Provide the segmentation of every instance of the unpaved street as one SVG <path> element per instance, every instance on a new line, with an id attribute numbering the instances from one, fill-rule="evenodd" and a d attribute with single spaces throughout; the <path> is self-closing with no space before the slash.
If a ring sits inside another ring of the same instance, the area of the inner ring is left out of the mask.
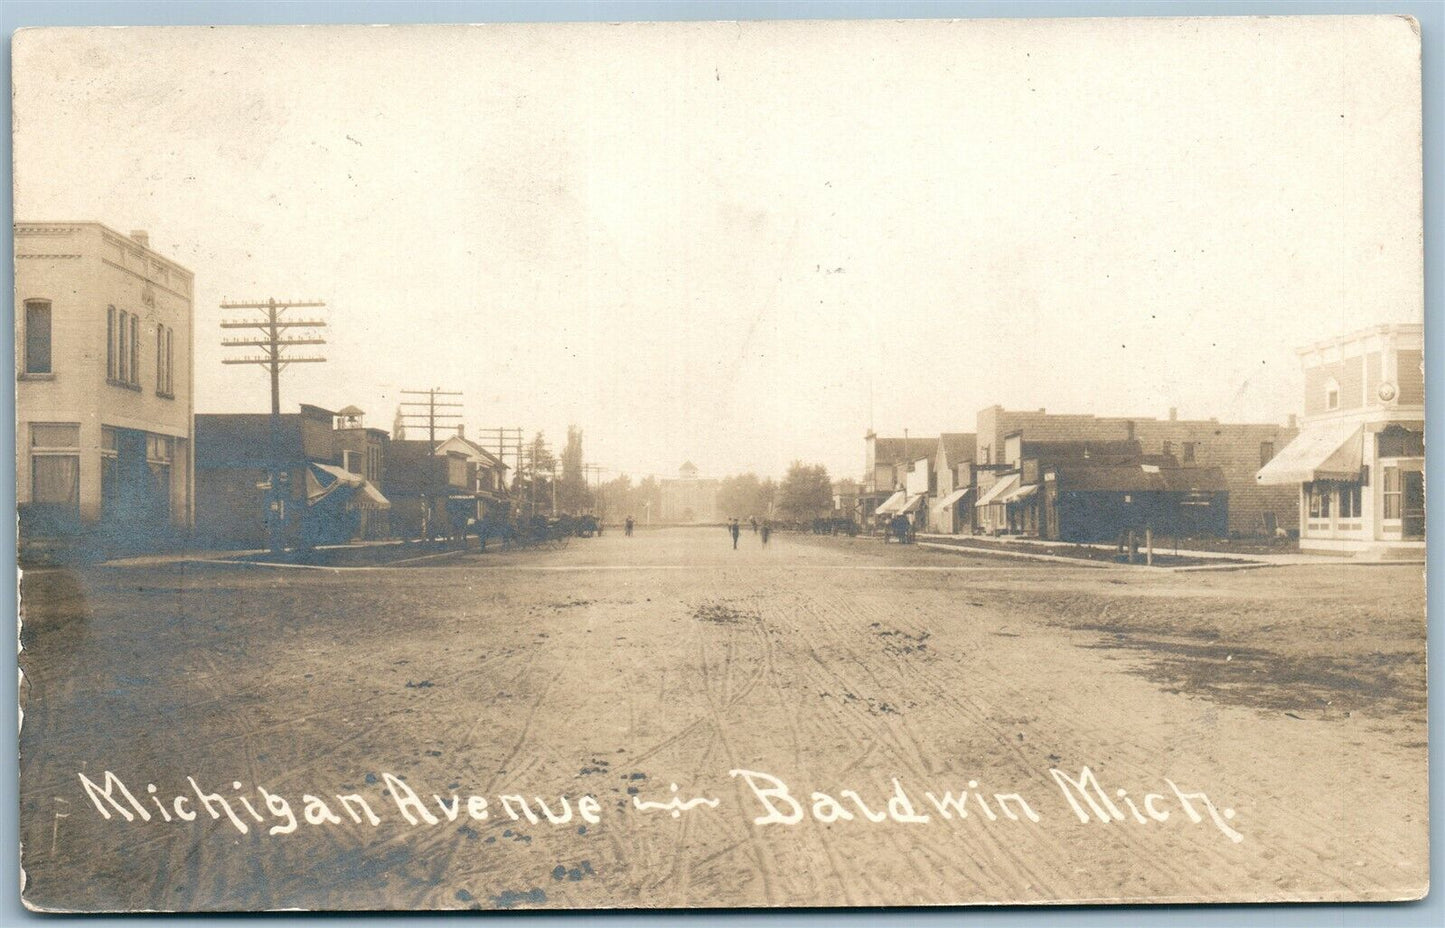
<path id="1" fill-rule="evenodd" d="M 22 748 L 23 859 L 31 904 L 100 909 L 174 909 L 853 905 L 1084 901 L 1390 898 L 1418 895 L 1426 878 L 1424 588 L 1419 567 L 1300 567 L 1194 574 L 1022 562 L 880 545 L 876 540 L 777 535 L 766 549 L 746 530 L 738 552 L 717 528 L 651 530 L 573 541 L 564 551 L 469 555 L 383 569 L 346 571 L 206 565 L 34 572 L 26 576 Z M 1122 818 L 1080 822 L 1052 768 L 1077 779 L 1087 765 Z M 743 774 L 745 770 L 781 779 L 804 814 L 796 824 L 754 824 L 767 810 Z M 111 770 L 152 817 L 103 817 L 78 775 L 102 785 Z M 437 822 L 407 823 L 385 773 L 410 786 Z M 206 813 L 188 778 L 231 804 L 246 829 Z M 987 798 L 946 819 L 929 797 L 965 791 Z M 379 824 L 350 819 L 339 796 L 357 794 L 372 806 Z M 1215 804 L 1218 822 L 1196 798 L 1194 823 L 1168 781 Z M 304 796 L 322 799 L 338 821 L 305 822 Z M 683 810 L 636 808 L 675 799 L 717 799 Z M 592 824 L 581 815 L 582 796 L 596 797 Z"/>

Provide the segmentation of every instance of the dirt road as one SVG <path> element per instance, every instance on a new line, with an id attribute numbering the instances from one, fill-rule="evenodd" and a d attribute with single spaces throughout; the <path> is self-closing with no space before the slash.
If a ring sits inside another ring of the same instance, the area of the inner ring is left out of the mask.
<path id="1" fill-rule="evenodd" d="M 748 532 L 735 553 L 722 529 L 672 529 L 575 541 L 561 552 L 469 555 L 409 567 L 343 571 L 214 566 L 38 572 L 27 575 L 22 792 L 24 858 L 31 904 L 81 909 L 174 909 L 842 905 L 1092 901 L 1394 898 L 1419 895 L 1426 882 L 1424 588 L 1419 568 L 1287 568 L 1203 575 L 1014 562 L 841 539 L 776 534 L 766 549 Z M 88 796 L 81 773 L 102 788 L 109 769 L 136 798 Z M 436 824 L 398 803 L 411 789 Z"/>

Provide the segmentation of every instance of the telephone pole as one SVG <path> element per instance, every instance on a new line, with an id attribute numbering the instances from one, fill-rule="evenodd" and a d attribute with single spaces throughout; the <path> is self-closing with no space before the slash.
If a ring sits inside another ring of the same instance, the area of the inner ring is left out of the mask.
<path id="1" fill-rule="evenodd" d="M 445 427 L 453 427 L 461 418 L 463 414 L 451 410 L 463 407 L 462 402 L 438 401 L 438 397 L 460 397 L 463 393 L 432 388 L 427 390 L 400 390 L 403 396 L 426 397 L 425 401 L 419 400 L 403 400 L 399 405 L 398 417 L 405 428 L 408 419 L 425 421 L 428 437 L 429 450 L 432 460 L 426 471 L 426 481 L 429 491 L 423 509 L 423 535 L 430 540 L 434 530 L 435 486 L 435 456 L 437 448 L 437 428 L 439 423 Z M 407 408 L 418 409 L 414 412 L 406 412 Z"/>
<path id="2" fill-rule="evenodd" d="M 495 427 L 478 429 L 478 440 L 485 446 L 495 446 L 498 459 L 505 461 L 508 452 L 512 452 L 515 460 L 514 478 L 521 473 L 524 430 L 520 427 Z"/>
<path id="3" fill-rule="evenodd" d="M 439 422 L 445 427 L 453 427 L 462 417 L 461 413 L 449 410 L 462 408 L 463 404 L 459 402 L 438 401 L 438 397 L 459 397 L 463 394 L 458 391 L 445 391 L 435 388 L 427 390 L 405 390 L 399 391 L 405 396 L 426 397 L 426 400 L 403 401 L 399 404 L 403 411 L 399 415 L 404 427 L 409 424 L 406 419 L 420 419 L 425 421 L 428 431 L 428 438 L 433 454 L 436 449 L 436 433 Z M 416 408 L 425 408 L 425 412 L 405 412 L 407 407 Z"/>
<path id="4" fill-rule="evenodd" d="M 288 494 L 282 487 L 284 477 L 279 444 L 280 426 L 280 372 L 292 363 L 318 363 L 326 361 L 324 357 L 289 355 L 286 351 L 301 346 L 326 344 L 313 330 L 326 327 L 326 322 L 318 319 L 293 319 L 285 317 L 286 309 L 324 307 L 323 301 L 281 301 L 271 298 L 263 302 L 221 302 L 221 309 L 261 311 L 263 316 L 243 319 L 222 320 L 221 329 L 259 330 L 260 336 L 222 339 L 224 347 L 246 347 L 259 349 L 259 354 L 223 359 L 222 364 L 255 365 L 269 368 L 271 402 L 266 509 L 268 544 L 272 554 L 284 551 L 285 506 Z"/>

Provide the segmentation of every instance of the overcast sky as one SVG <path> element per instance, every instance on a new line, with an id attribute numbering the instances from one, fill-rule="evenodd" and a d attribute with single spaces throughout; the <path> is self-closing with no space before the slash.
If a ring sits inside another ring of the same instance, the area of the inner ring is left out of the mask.
<path id="1" fill-rule="evenodd" d="M 1296 346 L 1371 323 L 1420 321 L 1422 301 L 1419 44 L 1406 19 L 1121 20 L 342 28 L 123 29 L 22 32 L 15 41 L 17 219 L 96 219 L 121 230 L 148 229 L 153 247 L 196 272 L 196 411 L 265 411 L 268 383 L 259 368 L 221 366 L 221 299 L 318 298 L 328 302 L 327 364 L 297 366 L 283 376 L 283 404 L 361 405 L 372 425 L 390 428 L 401 388 L 463 390 L 467 429 L 514 424 L 561 442 L 569 422 L 584 428 L 587 459 L 617 471 L 671 473 L 686 458 L 707 474 L 780 473 L 793 458 L 824 463 L 835 476 L 861 475 L 864 433 L 973 431 L 977 410 L 988 405 L 1104 414 L 1279 421 L 1302 406 Z"/>

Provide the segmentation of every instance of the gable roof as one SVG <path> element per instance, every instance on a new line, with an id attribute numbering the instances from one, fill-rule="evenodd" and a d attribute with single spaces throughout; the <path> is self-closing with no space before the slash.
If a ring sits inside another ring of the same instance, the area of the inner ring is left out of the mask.
<path id="1" fill-rule="evenodd" d="M 873 438 L 874 448 L 874 460 L 876 465 L 888 465 L 900 463 L 911 464 L 925 457 L 929 457 L 936 451 L 939 438 L 935 436 L 916 438 L 893 438 L 877 437 Z"/>
<path id="2" fill-rule="evenodd" d="M 453 451 L 463 453 L 474 461 L 499 469 L 508 469 L 506 464 L 494 454 L 464 436 L 453 434 L 437 444 L 437 455 Z"/>
<path id="3" fill-rule="evenodd" d="M 942 433 L 938 440 L 938 445 L 943 451 L 949 464 L 953 465 L 974 460 L 976 445 L 976 433 Z"/>

